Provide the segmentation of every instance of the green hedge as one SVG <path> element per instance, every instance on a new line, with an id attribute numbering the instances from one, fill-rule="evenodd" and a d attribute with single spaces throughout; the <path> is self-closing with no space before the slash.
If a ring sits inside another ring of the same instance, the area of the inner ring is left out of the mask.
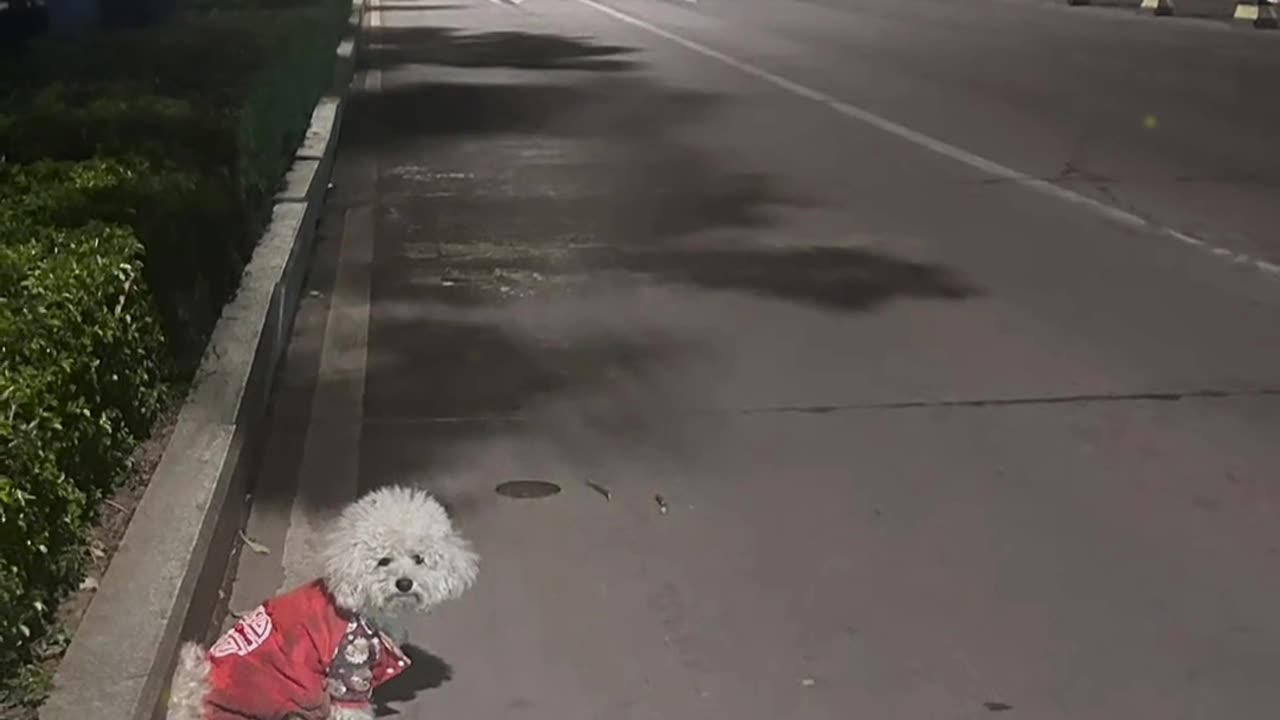
<path id="1" fill-rule="evenodd" d="M 225 183 L 213 176 L 156 168 L 140 158 L 72 163 L 47 161 L 0 170 L 0 223 L 7 214 L 11 223 L 72 229 L 97 220 L 130 227 L 145 249 L 145 277 L 155 297 L 172 357 L 193 358 L 226 299 L 234 292 L 248 249 L 238 242 L 243 231 L 239 208 Z"/>
<path id="2" fill-rule="evenodd" d="M 333 51 L 344 29 L 350 6 L 347 0 L 188 0 L 177 18 L 163 26 L 39 43 L 21 58 L 0 61 L 0 678 L 16 678 L 53 617 L 53 608 L 79 581 L 85 555 L 84 540 L 98 503 L 128 471 L 128 458 L 154 419 L 163 376 L 192 371 L 221 308 L 233 293 L 269 211 L 272 195 L 306 129 L 310 111 L 332 78 Z M 0 711 L 4 706 L 8 680 L 0 680 Z"/>
<path id="3" fill-rule="evenodd" d="M 21 660 L 26 642 L 39 634 L 65 589 L 75 585 L 82 567 L 83 537 L 96 503 L 125 470 L 131 448 L 148 430 L 156 407 L 161 339 L 142 276 L 139 243 L 126 228 L 95 223 L 73 230 L 7 227 L 6 243 L 0 250 L 0 346 L 5 349 L 0 358 L 0 668 L 11 669 Z"/>
<path id="4" fill-rule="evenodd" d="M 226 12 L 188 18 L 159 28 L 95 36 L 77 43 L 44 45 L 18 63 L 0 65 L 0 80 L 14 88 L 0 103 L 0 157 L 19 164 L 109 158 L 103 181 L 114 186 L 89 188 L 90 197 L 75 202 L 101 208 L 100 195 L 113 208 L 98 217 L 132 226 L 147 249 L 147 277 L 157 295 L 170 352 L 183 370 L 191 370 L 219 313 L 232 292 L 270 207 L 272 195 L 306 129 L 312 106 L 331 81 L 333 54 L 350 5 L 326 0 L 303 9 Z M 44 175 L 65 176 L 70 166 L 45 164 Z"/>

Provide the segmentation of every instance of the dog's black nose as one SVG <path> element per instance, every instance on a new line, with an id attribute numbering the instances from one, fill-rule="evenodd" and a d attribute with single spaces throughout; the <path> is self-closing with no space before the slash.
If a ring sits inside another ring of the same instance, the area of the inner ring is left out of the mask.
<path id="1" fill-rule="evenodd" d="M 412 590 L 413 586 L 413 581 L 406 577 L 402 577 L 396 580 L 395 586 L 401 593 L 406 593 Z"/>

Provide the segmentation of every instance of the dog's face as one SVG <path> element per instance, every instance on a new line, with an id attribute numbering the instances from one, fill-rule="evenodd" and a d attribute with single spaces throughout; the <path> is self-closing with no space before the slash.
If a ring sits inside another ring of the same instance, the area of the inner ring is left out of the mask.
<path id="1" fill-rule="evenodd" d="M 444 509 L 428 494 L 415 488 L 387 487 L 370 493 L 342 512 L 327 540 L 325 558 L 326 583 L 339 606 L 366 615 L 385 615 L 427 610 L 444 601 L 459 596 L 473 583 L 477 572 L 477 557 L 467 542 L 456 533 Z"/>

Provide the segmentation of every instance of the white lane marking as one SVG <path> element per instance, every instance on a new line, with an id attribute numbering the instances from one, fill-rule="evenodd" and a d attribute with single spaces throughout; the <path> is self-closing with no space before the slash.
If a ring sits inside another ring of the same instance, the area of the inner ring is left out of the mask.
<path id="1" fill-rule="evenodd" d="M 359 454 L 367 365 L 373 245 L 373 206 L 352 207 L 346 214 L 339 242 L 337 268 L 326 319 L 319 364 L 295 491 L 281 557 L 283 575 L 281 591 L 307 582 L 320 575 L 318 541 L 325 526 L 339 508 L 354 499 L 358 490 Z M 374 67 L 363 74 L 363 90 L 371 94 L 382 90 L 382 72 Z M 373 4 L 368 14 L 370 27 L 382 27 L 382 12 Z M 376 165 L 370 183 L 376 183 Z"/>
<path id="2" fill-rule="evenodd" d="M 625 23 L 644 30 L 801 97 L 829 107 L 836 112 L 988 174 L 1085 208 L 1122 225 L 1160 233 L 1186 244 L 1229 259 L 1235 264 L 1246 264 L 1269 275 L 1280 276 L 1280 266 L 1245 254 L 1213 245 L 1204 240 L 1147 220 L 1137 215 L 1039 178 L 1034 177 L 907 127 L 869 111 L 837 99 L 827 94 L 681 36 L 594 0 L 576 1 Z"/>

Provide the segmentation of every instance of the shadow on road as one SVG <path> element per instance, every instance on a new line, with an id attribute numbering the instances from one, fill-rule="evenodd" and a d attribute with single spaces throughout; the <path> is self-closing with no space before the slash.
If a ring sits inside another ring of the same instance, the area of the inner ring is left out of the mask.
<path id="1" fill-rule="evenodd" d="M 946 269 L 866 249 L 822 245 L 822 238 L 807 237 L 805 246 L 787 240 L 781 214 L 807 211 L 814 203 L 803 194 L 706 148 L 695 133 L 710 114 L 735 112 L 722 96 L 661 85 L 616 57 L 631 50 L 575 38 L 509 32 L 474 34 L 442 29 L 384 30 L 370 38 L 374 66 L 445 65 L 463 70 L 398 72 L 379 92 L 353 96 L 345 123 L 341 158 L 379 158 L 373 291 L 366 380 L 361 482 L 364 489 L 390 482 L 433 483 L 437 473 L 464 465 L 476 443 L 504 442 L 511 433 L 536 432 L 541 452 L 581 464 L 620 445 L 647 453 L 659 463 L 694 450 L 690 423 L 706 423 L 678 410 L 693 407 L 722 360 L 705 327 L 684 321 L 706 302 L 725 302 L 733 312 L 752 312 L 743 302 L 784 302 L 825 312 L 864 313 L 901 297 L 960 301 L 976 291 Z M 434 487 L 444 502 L 463 514 L 491 500 L 488 486 L 476 492 Z M 489 74 L 491 67 L 537 69 L 523 82 Z M 303 491 L 300 503 L 323 506 L 326 500 Z M 260 495 L 257 502 L 288 501 Z"/>
<path id="2" fill-rule="evenodd" d="M 369 29 L 365 35 L 365 59 L 371 66 L 386 70 L 402 65 L 427 65 L 466 68 L 497 68 L 543 70 L 621 71 L 636 68 L 636 63 L 616 57 L 633 52 L 631 47 L 595 44 L 588 39 L 547 34 L 510 31 L 488 32 L 470 32 L 460 29 L 440 27 L 380 27 Z M 417 10 L 412 6 L 404 6 L 406 10 Z"/>
<path id="3" fill-rule="evenodd" d="M 570 391 L 639 378 L 650 364 L 679 350 L 658 338 L 628 336 L 623 328 L 613 334 L 580 327 L 541 336 L 483 318 L 472 320 L 442 312 L 430 315 L 426 306 L 417 318 L 379 318 L 376 338 L 371 344 L 367 366 L 369 406 L 380 406 L 376 416 L 383 420 L 429 418 L 458 419 L 499 417 L 519 413 L 540 402 Z"/>
<path id="4" fill-rule="evenodd" d="M 354 148 L 378 149 L 402 153 L 415 148 L 440 145 L 445 141 L 496 135 L 539 134 L 549 138 L 576 138 L 606 135 L 611 137 L 652 136 L 655 121 L 662 127 L 689 120 L 712 106 L 715 98 L 706 94 L 657 87 L 643 79 L 619 75 L 577 83 L 464 82 L 445 80 L 392 87 L 353 98 L 351 108 L 369 117 L 377 117 L 377 132 L 353 134 L 348 143 Z"/>
<path id="5" fill-rule="evenodd" d="M 389 703 L 403 703 L 411 701 L 422 692 L 440 687 L 452 679 L 452 667 L 444 660 L 413 644 L 406 644 L 401 648 L 409 658 L 411 662 L 407 670 L 374 691 L 375 717 L 386 717 L 401 714 L 389 706 Z"/>
<path id="6" fill-rule="evenodd" d="M 607 273 L 624 273 L 652 284 L 674 284 L 812 304 L 834 310 L 865 311 L 897 298 L 960 300 L 973 295 L 975 290 L 944 267 L 896 258 L 870 250 L 836 247 L 762 248 L 719 247 L 665 248 L 592 247 L 566 252 L 549 252 L 535 248 L 527 252 L 485 249 L 473 256 L 446 256 L 423 267 L 437 267 L 443 283 L 419 289 L 416 294 L 425 301 L 484 305 L 516 296 L 580 294 L 592 286 L 589 279 Z"/>

